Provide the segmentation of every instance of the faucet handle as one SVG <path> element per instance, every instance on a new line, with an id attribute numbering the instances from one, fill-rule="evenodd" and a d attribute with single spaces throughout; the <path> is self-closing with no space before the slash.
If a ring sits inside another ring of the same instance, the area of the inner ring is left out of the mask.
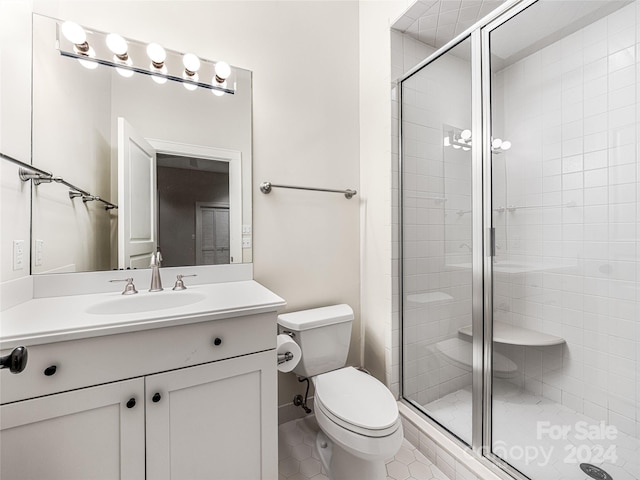
<path id="1" fill-rule="evenodd" d="M 184 290 L 187 288 L 184 284 L 183 280 L 181 280 L 185 277 L 193 277 L 197 276 L 197 274 L 193 274 L 187 275 L 178 274 L 177 277 L 175 284 L 172 290 Z"/>
<path id="2" fill-rule="evenodd" d="M 124 279 L 120 279 L 110 280 L 110 282 L 127 282 L 127 284 L 124 289 L 124 290 L 121 295 L 129 295 L 136 294 L 138 293 L 133 282 L 133 278 L 128 278 Z"/>

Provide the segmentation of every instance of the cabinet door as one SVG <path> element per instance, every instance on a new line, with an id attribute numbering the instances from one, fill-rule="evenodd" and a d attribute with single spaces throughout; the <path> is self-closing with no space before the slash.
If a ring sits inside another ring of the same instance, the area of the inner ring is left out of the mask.
<path id="1" fill-rule="evenodd" d="M 5 480 L 80 480 L 99 479 L 144 480 L 144 379 L 133 379 L 4 405 L 0 407 L 0 479 Z M 136 404 L 130 408 L 126 405 L 133 398 Z"/>
<path id="2" fill-rule="evenodd" d="M 229 480 L 274 480 L 278 479 L 277 464 L 276 353 L 272 351 L 254 354 L 150 376 L 146 378 L 147 480 L 182 480 L 186 479 Z"/>

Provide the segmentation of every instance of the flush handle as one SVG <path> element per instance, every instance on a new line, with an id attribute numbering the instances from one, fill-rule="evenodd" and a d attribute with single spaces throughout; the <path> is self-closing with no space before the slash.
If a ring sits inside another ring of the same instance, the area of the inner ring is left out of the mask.
<path id="1" fill-rule="evenodd" d="M 0 358 L 0 369 L 8 368 L 10 372 L 15 374 L 20 373 L 26 368 L 28 357 L 28 353 L 26 347 L 22 346 L 18 346 L 10 354 Z"/>

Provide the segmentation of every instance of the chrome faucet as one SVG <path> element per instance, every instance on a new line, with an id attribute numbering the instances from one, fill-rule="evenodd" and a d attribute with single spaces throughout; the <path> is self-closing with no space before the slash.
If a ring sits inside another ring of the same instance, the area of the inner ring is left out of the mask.
<path id="1" fill-rule="evenodd" d="M 160 268 L 162 260 L 162 256 L 159 250 L 157 252 L 153 253 L 151 257 L 150 266 L 152 269 L 151 284 L 149 292 L 155 292 L 163 290 L 161 278 L 160 273 Z"/>

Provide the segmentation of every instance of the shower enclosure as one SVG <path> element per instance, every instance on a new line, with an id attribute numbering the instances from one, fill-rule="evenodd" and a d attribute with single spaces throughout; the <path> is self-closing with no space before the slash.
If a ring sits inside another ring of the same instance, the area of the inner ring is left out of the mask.
<path id="1" fill-rule="evenodd" d="M 401 302 L 401 397 L 502 475 L 537 480 L 596 479 L 635 480 L 640 478 L 640 221 L 638 174 L 640 41 L 640 1 L 527 0 L 507 3 L 475 27 L 440 49 L 400 80 Z"/>

